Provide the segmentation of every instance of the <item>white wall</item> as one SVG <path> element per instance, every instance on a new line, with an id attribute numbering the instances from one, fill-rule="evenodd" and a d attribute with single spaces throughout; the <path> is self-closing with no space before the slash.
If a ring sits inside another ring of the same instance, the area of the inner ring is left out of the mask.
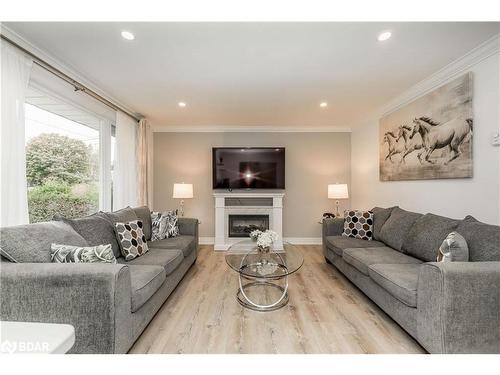
<path id="1" fill-rule="evenodd" d="M 494 147 L 491 143 L 493 134 L 499 131 L 500 109 L 500 55 L 497 43 L 474 52 L 475 56 L 467 56 L 420 83 L 391 102 L 394 109 L 467 71 L 473 71 L 473 100 L 474 122 L 473 153 L 473 179 L 428 180 L 385 182 L 379 181 L 379 127 L 378 122 L 381 114 L 391 112 L 386 108 L 363 123 L 353 127 L 351 151 L 351 160 L 352 204 L 353 208 L 369 209 L 376 205 L 381 206 L 398 205 L 405 209 L 423 213 L 430 212 L 456 218 L 462 218 L 469 213 L 481 221 L 500 225 L 500 147 Z"/>

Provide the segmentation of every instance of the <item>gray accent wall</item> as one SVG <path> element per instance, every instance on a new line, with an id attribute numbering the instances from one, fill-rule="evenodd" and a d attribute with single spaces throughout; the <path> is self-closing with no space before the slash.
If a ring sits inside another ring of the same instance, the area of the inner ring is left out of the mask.
<path id="1" fill-rule="evenodd" d="M 286 147 L 286 184 L 283 215 L 284 237 L 315 239 L 319 240 L 321 236 L 321 227 L 318 223 L 324 211 L 334 212 L 334 201 L 327 199 L 327 185 L 336 182 L 350 184 L 350 132 L 313 132 L 309 133 L 297 132 L 233 132 L 229 133 L 219 132 L 187 133 L 154 132 L 154 187 L 153 206 L 155 210 L 164 210 L 178 207 L 180 201 L 172 198 L 173 184 L 177 182 L 194 183 L 194 198 L 186 201 L 186 216 L 195 217 L 201 220 L 200 237 L 214 237 L 214 202 L 212 186 L 212 147 Z M 341 207 L 348 207 L 350 201 L 343 201 Z"/>

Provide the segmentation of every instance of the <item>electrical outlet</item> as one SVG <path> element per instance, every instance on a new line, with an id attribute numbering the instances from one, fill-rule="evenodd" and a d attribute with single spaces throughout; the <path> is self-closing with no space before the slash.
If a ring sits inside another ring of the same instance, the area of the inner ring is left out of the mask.
<path id="1" fill-rule="evenodd" d="M 492 140 L 492 145 L 495 146 L 500 146 L 500 132 L 499 132 L 495 134 L 494 133 Z"/>

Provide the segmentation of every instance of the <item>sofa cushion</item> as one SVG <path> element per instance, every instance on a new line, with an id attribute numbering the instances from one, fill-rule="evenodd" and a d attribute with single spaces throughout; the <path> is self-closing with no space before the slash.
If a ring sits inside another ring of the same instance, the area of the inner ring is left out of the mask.
<path id="1" fill-rule="evenodd" d="M 384 245 L 383 243 L 376 241 L 370 241 L 353 238 L 342 236 L 327 236 L 326 239 L 326 246 L 332 250 L 336 255 L 343 256 L 343 250 L 349 248 L 377 247 L 383 247 Z"/>
<path id="2" fill-rule="evenodd" d="M 386 247 L 366 248 L 349 248 L 344 250 L 343 255 L 344 261 L 354 267 L 362 273 L 368 276 L 369 272 L 368 267 L 374 264 L 419 264 L 423 262 L 420 260 L 404 254 L 389 247 L 385 246 Z"/>
<path id="3" fill-rule="evenodd" d="M 380 231 L 379 240 L 383 242 L 387 245 L 399 251 L 402 251 L 402 247 L 404 240 L 414 223 L 422 214 L 406 211 L 398 207 L 397 207 L 392 210 L 391 214 L 382 227 Z"/>
<path id="4" fill-rule="evenodd" d="M 424 261 L 432 262 L 436 261 L 438 250 L 445 238 L 458 227 L 459 221 L 452 219 L 428 213 L 418 218 L 414 223 L 404 240 L 402 248 L 404 252 Z"/>
<path id="5" fill-rule="evenodd" d="M 120 248 L 118 243 L 113 225 L 104 213 L 97 213 L 92 215 L 80 218 L 71 219 L 56 215 L 54 219 L 66 222 L 78 233 L 86 240 L 89 246 L 94 246 L 110 244 L 112 248 L 114 256 L 117 258 L 121 256 Z"/>
<path id="6" fill-rule="evenodd" d="M 12 262 L 25 263 L 51 263 L 50 251 L 52 243 L 56 243 L 83 247 L 88 246 L 88 242 L 68 224 L 62 221 L 51 221 L 31 224 L 0 228 L 0 254 Z"/>
<path id="7" fill-rule="evenodd" d="M 467 242 L 469 250 L 469 261 L 500 261 L 500 226 L 487 224 L 477 221 L 473 216 L 468 216 L 458 224 L 457 232 L 463 236 Z"/>
<path id="8" fill-rule="evenodd" d="M 155 249 L 180 249 L 183 253 L 185 257 L 189 256 L 195 249 L 197 245 L 194 236 L 186 235 L 181 235 L 171 238 L 167 238 L 162 240 L 156 241 L 148 242 L 148 247 Z"/>
<path id="9" fill-rule="evenodd" d="M 131 279 L 131 311 L 135 312 L 148 301 L 161 286 L 166 278 L 165 270 L 162 266 L 148 265 L 134 265 L 129 267 Z"/>
<path id="10" fill-rule="evenodd" d="M 138 218 L 134 210 L 130 207 L 127 207 L 120 210 L 112 212 L 100 212 L 100 214 L 102 214 L 106 216 L 113 224 L 119 222 L 123 222 L 121 223 L 137 220 Z"/>
<path id="11" fill-rule="evenodd" d="M 398 206 L 393 206 L 395 207 L 385 208 L 375 207 L 371 210 L 373 213 L 373 239 L 375 240 L 379 240 L 380 236 L 380 232 L 383 225 L 387 220 L 390 216 L 393 209 L 397 207 Z"/>
<path id="12" fill-rule="evenodd" d="M 369 275 L 371 279 L 397 299 L 410 307 L 417 307 L 417 289 L 419 273 L 421 265 L 419 264 L 373 264 L 368 267 L 369 271 Z"/>
<path id="13" fill-rule="evenodd" d="M 140 207 L 133 208 L 133 209 L 138 219 L 142 221 L 143 225 L 143 231 L 147 241 L 151 240 L 152 227 L 151 214 L 150 209 L 146 206 L 142 206 Z"/>
<path id="14" fill-rule="evenodd" d="M 177 267 L 181 264 L 184 258 L 182 251 L 174 249 L 150 249 L 147 253 L 142 256 L 127 262 L 122 258 L 118 259 L 118 263 L 125 263 L 128 265 L 154 265 L 163 266 L 165 270 L 167 276 L 174 272 Z"/>

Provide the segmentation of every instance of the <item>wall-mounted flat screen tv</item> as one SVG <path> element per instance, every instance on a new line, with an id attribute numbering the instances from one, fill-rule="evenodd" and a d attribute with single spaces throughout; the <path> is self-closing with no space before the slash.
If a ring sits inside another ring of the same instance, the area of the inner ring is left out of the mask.
<path id="1" fill-rule="evenodd" d="M 221 147 L 219 148 L 213 148 L 213 189 L 285 189 L 285 148 L 277 147 Z"/>

